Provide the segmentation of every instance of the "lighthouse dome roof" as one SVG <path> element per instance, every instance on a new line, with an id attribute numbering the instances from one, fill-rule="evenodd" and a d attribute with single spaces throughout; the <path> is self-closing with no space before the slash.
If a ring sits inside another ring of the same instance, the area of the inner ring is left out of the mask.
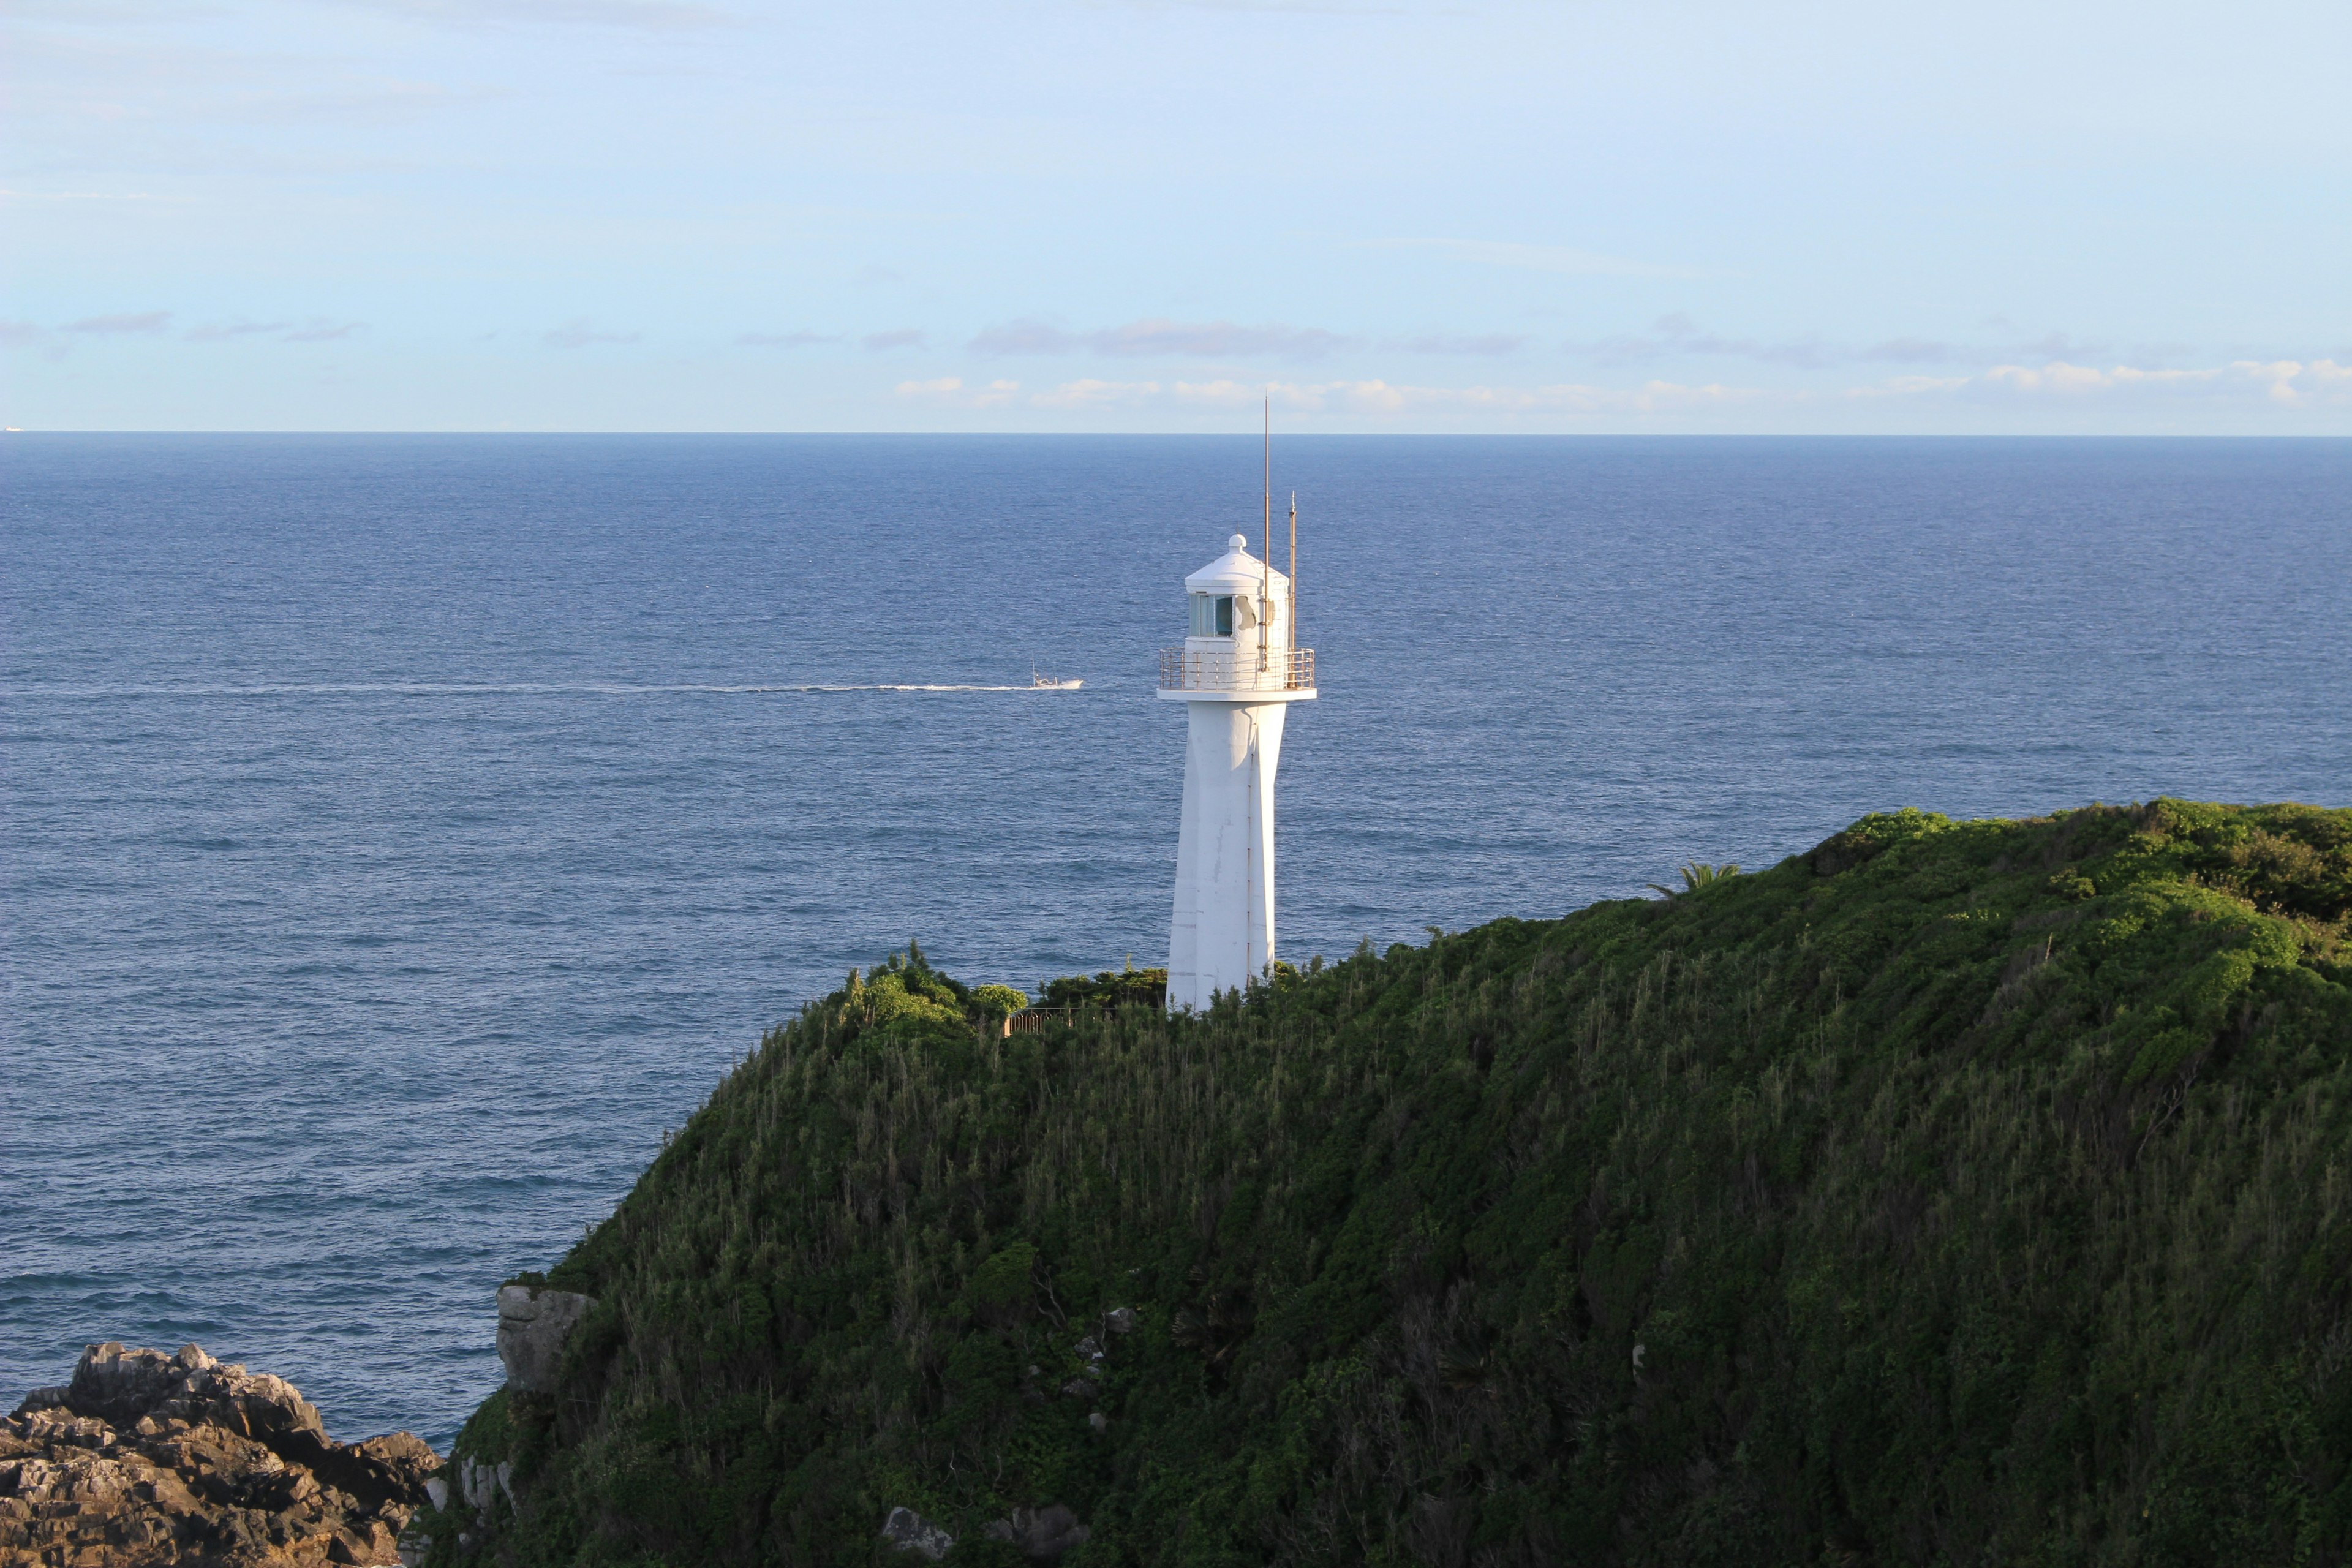
<path id="1" fill-rule="evenodd" d="M 1288 579 L 1285 573 L 1268 568 L 1247 551 L 1247 535 L 1237 532 L 1229 537 L 1226 552 L 1184 579 L 1189 593 L 1218 595 L 1253 593 L 1270 583 L 1270 593 L 1278 597 L 1287 595 Z"/>

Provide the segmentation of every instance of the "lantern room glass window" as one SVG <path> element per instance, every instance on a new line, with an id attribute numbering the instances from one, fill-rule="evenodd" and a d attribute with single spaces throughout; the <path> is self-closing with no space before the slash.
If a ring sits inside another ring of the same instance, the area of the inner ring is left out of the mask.
<path id="1" fill-rule="evenodd" d="M 1189 595 L 1191 602 L 1191 635 L 1196 637 L 1231 637 L 1234 630 L 1234 600 L 1232 595 Z"/>

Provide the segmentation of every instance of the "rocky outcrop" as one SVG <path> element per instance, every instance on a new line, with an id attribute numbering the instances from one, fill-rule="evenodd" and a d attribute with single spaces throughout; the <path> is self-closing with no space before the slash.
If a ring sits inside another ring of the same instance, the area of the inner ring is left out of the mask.
<path id="1" fill-rule="evenodd" d="M 327 1438 L 318 1411 L 284 1380 L 217 1362 L 192 1344 L 173 1356 L 110 1342 L 88 1347 L 68 1386 L 35 1391 L 0 1426 L 0 1568 L 147 1568 L 151 1565 L 285 1565 L 394 1563 L 398 1532 L 426 1499 L 426 1481 L 440 1461 L 423 1440 L 403 1432 L 348 1446 Z"/>
<path id="2" fill-rule="evenodd" d="M 913 1552 L 932 1562 L 941 1561 L 954 1546 L 955 1538 L 944 1529 L 926 1520 L 910 1509 L 898 1506 L 890 1510 L 880 1531 L 882 1539 L 901 1551 Z"/>
<path id="3" fill-rule="evenodd" d="M 989 1540 L 1009 1544 L 1034 1561 L 1052 1562 L 1090 1539 L 1090 1531 L 1067 1506 L 1055 1502 L 1040 1509 L 1013 1509 L 1009 1518 L 991 1521 L 982 1527 L 982 1535 Z M 891 1509 L 880 1531 L 882 1539 L 900 1551 L 914 1552 L 932 1562 L 941 1561 L 955 1546 L 955 1538 L 948 1531 L 904 1506 Z"/>
<path id="4" fill-rule="evenodd" d="M 575 1293 L 511 1283 L 498 1290 L 497 1351 L 508 1373 L 508 1386 L 526 1393 L 553 1393 L 556 1371 L 566 1341 L 582 1318 L 594 1304 L 594 1299 Z"/>

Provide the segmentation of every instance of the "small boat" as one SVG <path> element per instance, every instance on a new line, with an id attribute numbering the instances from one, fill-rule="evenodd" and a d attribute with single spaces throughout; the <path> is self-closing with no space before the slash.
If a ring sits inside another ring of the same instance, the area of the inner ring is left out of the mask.
<path id="1" fill-rule="evenodd" d="M 1083 688 L 1083 679 L 1058 680 L 1048 675 L 1038 672 L 1033 665 L 1032 689 L 1075 690 Z"/>

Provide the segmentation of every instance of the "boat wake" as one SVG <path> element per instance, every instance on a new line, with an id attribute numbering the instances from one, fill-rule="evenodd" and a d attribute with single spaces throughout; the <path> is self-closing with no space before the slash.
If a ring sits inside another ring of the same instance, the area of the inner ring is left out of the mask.
<path id="1" fill-rule="evenodd" d="M 1083 680 L 1034 680 L 1016 685 L 945 683 L 644 684 L 608 682 L 364 682 L 145 685 L 114 684 L 0 689 L 0 700 L 225 698 L 305 696 L 401 696 L 422 697 L 539 696 L 761 695 L 884 693 L 1022 693 L 1080 690 Z"/>

